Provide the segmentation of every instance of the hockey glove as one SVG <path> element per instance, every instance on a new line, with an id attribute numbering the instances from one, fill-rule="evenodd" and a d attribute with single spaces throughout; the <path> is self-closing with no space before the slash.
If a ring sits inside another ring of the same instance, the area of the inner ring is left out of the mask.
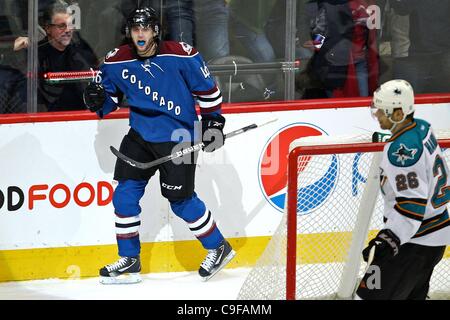
<path id="1" fill-rule="evenodd" d="M 364 249 L 362 253 L 364 261 L 368 262 L 370 251 L 373 246 L 375 246 L 375 253 L 374 260 L 378 261 L 390 259 L 396 256 L 399 252 L 400 244 L 400 240 L 391 230 L 387 229 L 383 229 L 378 233 L 376 237 L 369 242 L 368 246 Z"/>
<path id="2" fill-rule="evenodd" d="M 89 83 L 89 84 L 85 89 L 83 95 L 84 102 L 87 108 L 92 112 L 96 112 L 100 110 L 103 106 L 104 103 L 106 99 L 106 95 L 104 89 L 102 85 L 97 83 Z"/>
<path id="3" fill-rule="evenodd" d="M 372 135 L 372 142 L 386 142 L 391 138 L 391 134 L 389 134 L 378 132 L 374 132 Z"/>
<path id="4" fill-rule="evenodd" d="M 202 141 L 204 144 L 203 150 L 206 152 L 212 152 L 218 149 L 223 146 L 225 138 L 223 131 L 225 123 L 225 118 L 221 115 L 204 115 L 201 120 L 202 124 Z"/>

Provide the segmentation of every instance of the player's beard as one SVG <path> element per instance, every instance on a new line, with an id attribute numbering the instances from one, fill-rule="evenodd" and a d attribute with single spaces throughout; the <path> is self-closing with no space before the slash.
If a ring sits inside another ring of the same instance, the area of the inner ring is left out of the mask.
<path id="1" fill-rule="evenodd" d="M 154 54 L 154 48 L 156 43 L 152 40 L 149 40 L 145 42 L 145 46 L 144 47 L 137 45 L 138 41 L 134 41 L 134 44 L 137 52 L 139 56 L 143 56 L 144 57 L 149 56 Z"/>

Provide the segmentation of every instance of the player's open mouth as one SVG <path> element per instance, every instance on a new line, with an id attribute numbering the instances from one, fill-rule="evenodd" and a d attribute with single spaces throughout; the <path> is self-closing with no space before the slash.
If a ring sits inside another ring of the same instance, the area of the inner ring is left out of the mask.
<path id="1" fill-rule="evenodd" d="M 142 46 L 141 47 L 145 45 L 145 41 L 141 40 L 139 41 L 137 41 L 138 46 Z"/>

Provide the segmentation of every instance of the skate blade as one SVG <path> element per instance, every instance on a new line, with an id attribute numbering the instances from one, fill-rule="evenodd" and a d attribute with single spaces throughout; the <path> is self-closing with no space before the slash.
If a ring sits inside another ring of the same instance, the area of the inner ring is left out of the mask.
<path id="1" fill-rule="evenodd" d="M 221 265 L 211 273 L 212 274 L 206 277 L 202 277 L 202 281 L 205 282 L 209 280 L 210 279 L 222 269 L 233 259 L 236 254 L 237 253 L 233 250 L 232 250 L 223 261 Z"/>
<path id="2" fill-rule="evenodd" d="M 130 274 L 125 274 L 115 277 L 105 277 L 101 276 L 100 279 L 100 283 L 105 285 L 116 284 L 131 284 L 138 283 L 142 281 L 141 277 L 139 273 L 128 273 Z"/>

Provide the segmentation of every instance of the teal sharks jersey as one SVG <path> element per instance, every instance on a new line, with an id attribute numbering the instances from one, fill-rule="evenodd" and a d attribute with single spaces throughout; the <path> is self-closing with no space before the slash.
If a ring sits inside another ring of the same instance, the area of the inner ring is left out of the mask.
<path id="1" fill-rule="evenodd" d="M 450 244 L 450 221 L 448 211 L 448 204 L 450 200 L 450 173 L 444 155 L 430 126 L 426 121 L 415 119 L 412 123 L 393 135 L 384 148 L 382 160 L 380 164 L 380 182 L 385 204 L 384 212 L 385 224 L 384 228 L 392 230 L 400 239 L 402 244 L 408 242 L 431 246 L 445 245 Z"/>

